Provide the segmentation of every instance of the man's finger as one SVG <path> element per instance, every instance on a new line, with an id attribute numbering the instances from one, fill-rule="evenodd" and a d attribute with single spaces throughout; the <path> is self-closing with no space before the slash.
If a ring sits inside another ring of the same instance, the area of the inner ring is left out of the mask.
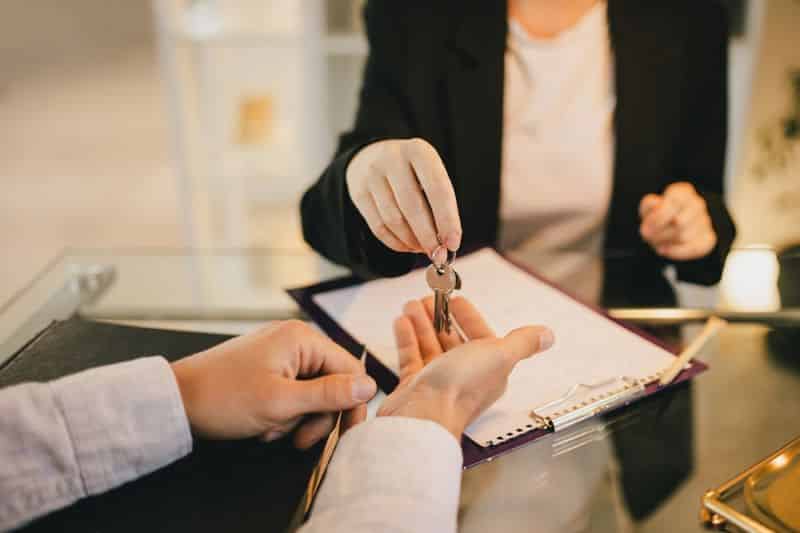
<path id="1" fill-rule="evenodd" d="M 491 337 L 495 337 L 495 334 L 482 315 L 474 305 L 464 297 L 459 296 L 451 299 L 450 306 L 453 315 L 470 340 Z"/>
<path id="2" fill-rule="evenodd" d="M 429 254 L 439 245 L 434 218 L 417 178 L 409 162 L 401 159 L 393 168 L 389 177 L 388 183 L 393 193 L 401 212 L 420 246 L 419 250 Z"/>
<path id="3" fill-rule="evenodd" d="M 367 414 L 367 404 L 362 404 L 350 410 L 345 411 L 342 416 L 342 422 L 341 433 L 344 434 L 345 432 L 366 420 Z"/>
<path id="4" fill-rule="evenodd" d="M 451 328 L 450 334 L 445 331 L 436 334 L 443 351 L 446 352 L 462 344 L 460 339 L 455 331 Z M 423 304 L 430 323 L 433 324 L 435 307 L 434 298 L 432 297 L 428 297 L 423 300 Z"/>
<path id="5" fill-rule="evenodd" d="M 410 320 L 416 335 L 422 360 L 425 363 L 440 355 L 443 351 L 438 336 L 433 327 L 433 323 L 427 312 L 423 303 L 418 300 L 413 300 L 405 304 L 403 312 Z"/>
<path id="6" fill-rule="evenodd" d="M 309 380 L 301 380 L 290 383 L 287 387 L 287 393 L 280 399 L 283 409 L 287 416 L 294 416 L 304 414 L 334 412 L 353 408 L 370 400 L 377 391 L 377 386 L 374 380 L 366 374 L 351 375 L 347 374 L 333 374 Z"/>
<path id="7" fill-rule="evenodd" d="M 334 427 L 337 415 L 328 413 L 310 416 L 301 424 L 295 432 L 293 440 L 295 447 L 302 449 L 308 449 L 327 436 Z"/>
<path id="8" fill-rule="evenodd" d="M 424 365 L 416 332 L 410 318 L 404 315 L 395 320 L 394 325 L 394 332 L 398 355 L 399 377 L 401 382 L 421 370 Z"/>
<path id="9" fill-rule="evenodd" d="M 430 144 L 420 139 L 414 139 L 409 143 L 408 154 L 413 168 L 432 211 L 438 236 L 441 242 L 452 250 L 457 250 L 461 243 L 462 229 L 455 193 L 450 179 L 438 153 Z"/>
<path id="10" fill-rule="evenodd" d="M 528 326 L 513 330 L 503 338 L 499 340 L 501 350 L 505 357 L 511 362 L 512 366 L 520 361 L 529 357 L 536 353 L 543 351 L 551 347 L 555 341 L 553 332 L 548 328 L 540 326 Z"/>
<path id="11" fill-rule="evenodd" d="M 309 325 L 299 320 L 284 321 L 272 334 L 283 338 L 274 345 L 297 350 L 298 363 L 297 370 L 299 377 L 313 377 L 322 374 L 364 374 L 363 367 L 355 357 L 323 334 Z"/>

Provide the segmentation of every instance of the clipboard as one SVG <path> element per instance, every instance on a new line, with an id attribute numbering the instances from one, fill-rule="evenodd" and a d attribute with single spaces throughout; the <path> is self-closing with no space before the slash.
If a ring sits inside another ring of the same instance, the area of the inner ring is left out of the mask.
<path id="1" fill-rule="evenodd" d="M 577 383 L 567 394 L 545 405 L 532 405 L 527 422 L 492 440 L 488 446 L 482 446 L 466 435 L 462 436 L 463 467 L 467 469 L 495 458 L 534 441 L 551 432 L 558 432 L 595 416 L 617 411 L 636 401 L 686 381 L 707 369 L 707 365 L 692 359 L 671 383 L 664 386 L 658 384 L 659 373 L 633 379 L 623 375 L 598 383 Z M 363 279 L 353 276 L 345 276 L 306 287 L 291 289 L 287 291 L 305 313 L 332 339 L 356 357 L 361 354 L 363 346 L 315 301 L 315 296 L 365 283 Z M 529 269 L 504 256 L 506 261 L 599 316 L 676 355 L 673 349 L 647 333 L 631 325 L 612 318 L 601 308 L 580 300 Z M 384 392 L 389 393 L 398 385 L 398 377 L 368 350 L 366 361 L 367 372 L 373 377 Z M 581 402 L 575 402 L 575 395 L 581 395 Z M 559 403 L 570 405 L 559 410 Z"/>

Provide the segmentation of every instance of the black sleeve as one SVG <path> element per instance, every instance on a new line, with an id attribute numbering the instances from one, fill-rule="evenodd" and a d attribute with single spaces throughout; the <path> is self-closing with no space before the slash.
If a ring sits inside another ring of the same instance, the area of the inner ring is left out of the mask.
<path id="1" fill-rule="evenodd" d="M 370 49 L 364 73 L 355 123 L 352 130 L 341 135 L 335 157 L 316 182 L 303 196 L 300 207 L 304 239 L 316 250 L 328 259 L 348 267 L 361 277 L 389 276 L 402 274 L 410 270 L 415 260 L 415 255 L 394 252 L 385 246 L 372 234 L 365 221 L 351 201 L 345 180 L 347 167 L 355 154 L 366 145 L 379 140 L 413 137 L 404 81 L 408 68 L 408 52 L 404 35 L 408 35 L 408 19 L 401 6 L 391 0 L 380 1 L 370 0 L 364 10 L 365 27 Z"/>
<path id="2" fill-rule="evenodd" d="M 729 252 L 736 234 L 735 226 L 723 199 L 723 186 L 727 131 L 727 119 L 728 31 L 726 14 L 720 3 L 710 0 L 691 2 L 687 56 L 688 68 L 682 97 L 686 103 L 683 107 L 683 112 L 678 152 L 680 164 L 678 168 L 679 175 L 692 182 L 705 200 L 718 240 L 716 247 L 705 257 L 697 260 L 675 263 L 680 280 L 709 285 L 719 281 L 726 256 Z"/>

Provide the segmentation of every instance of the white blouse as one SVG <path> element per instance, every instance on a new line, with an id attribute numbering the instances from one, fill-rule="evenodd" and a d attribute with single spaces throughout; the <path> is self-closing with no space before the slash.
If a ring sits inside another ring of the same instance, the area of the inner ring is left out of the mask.
<path id="1" fill-rule="evenodd" d="M 502 147 L 500 220 L 500 247 L 516 258 L 562 283 L 574 276 L 581 278 L 586 276 L 587 254 L 600 254 L 602 250 L 605 219 L 611 197 L 614 144 L 613 121 L 615 102 L 613 79 L 613 60 L 608 31 L 606 2 L 599 2 L 572 27 L 551 39 L 533 39 L 518 22 L 510 19 L 505 61 L 504 121 Z"/>

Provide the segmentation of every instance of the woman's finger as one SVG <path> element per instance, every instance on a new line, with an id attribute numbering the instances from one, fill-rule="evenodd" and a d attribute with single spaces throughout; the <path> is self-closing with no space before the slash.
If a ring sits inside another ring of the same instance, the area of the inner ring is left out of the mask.
<path id="1" fill-rule="evenodd" d="M 482 315 L 472 303 L 464 297 L 459 296 L 451 299 L 450 306 L 453 316 L 458 322 L 469 340 L 495 337 L 495 334 Z"/>
<path id="2" fill-rule="evenodd" d="M 391 232 L 398 239 L 409 249 L 415 251 L 423 251 L 423 249 L 413 232 L 397 203 L 394 193 L 387 178 L 381 178 L 379 179 L 372 179 L 369 183 L 369 190 L 372 195 L 376 207 L 381 219 Z"/>
<path id="3" fill-rule="evenodd" d="M 674 199 L 665 196 L 659 206 L 651 211 L 644 219 L 642 223 L 642 233 L 645 238 L 650 238 L 672 222 L 674 216 L 680 211 L 681 207 Z"/>
<path id="4" fill-rule="evenodd" d="M 657 252 L 662 256 L 672 260 L 681 261 L 690 260 L 698 258 L 702 255 L 698 250 L 698 246 L 694 243 L 681 243 L 665 245 L 657 248 Z"/>
<path id="5" fill-rule="evenodd" d="M 398 355 L 399 377 L 401 382 L 412 376 L 422 369 L 424 365 L 417 334 L 409 316 L 403 315 L 395 320 L 394 325 L 394 332 Z"/>
<path id="6" fill-rule="evenodd" d="M 639 210 L 640 218 L 644 219 L 651 211 L 659 206 L 661 202 L 661 196 L 656 194 L 651 193 L 644 196 L 641 201 L 639 206 Z"/>
<path id="7" fill-rule="evenodd" d="M 688 225 L 685 229 L 681 231 L 677 241 L 680 243 L 687 243 L 701 241 L 708 238 L 713 232 L 713 228 L 710 221 L 710 218 L 706 215 L 705 217 L 701 216 L 692 224 Z"/>
<path id="8" fill-rule="evenodd" d="M 660 246 L 655 250 L 661 255 L 673 260 L 681 261 L 697 259 L 703 257 L 711 251 L 716 243 L 717 239 L 716 235 L 708 222 L 708 228 L 701 225 L 696 226 L 690 229 L 690 232 L 675 242 Z"/>
<path id="9" fill-rule="evenodd" d="M 418 342 L 421 355 L 423 362 L 426 363 L 441 354 L 443 350 L 430 318 L 424 307 L 423 303 L 417 300 L 416 299 L 405 304 L 403 311 L 405 315 L 411 322 Z"/>
<path id="10" fill-rule="evenodd" d="M 647 239 L 653 246 L 658 246 L 671 243 L 679 239 L 681 232 L 677 225 L 673 223 L 663 228 Z"/>
<path id="11" fill-rule="evenodd" d="M 384 222 L 380 215 L 372 195 L 367 192 L 366 194 L 359 196 L 353 198 L 353 202 L 365 220 L 370 230 L 375 236 L 379 240 L 390 249 L 399 252 L 410 252 L 411 250 L 400 239 L 396 237 Z"/>
<path id="12" fill-rule="evenodd" d="M 421 245 L 419 249 L 429 255 L 435 250 L 439 243 L 433 215 L 415 174 L 408 160 L 399 160 L 393 166 L 388 179 L 388 183 L 401 211 L 417 242 Z"/>
<path id="13" fill-rule="evenodd" d="M 682 230 L 688 229 L 690 227 L 701 221 L 703 216 L 707 214 L 705 204 L 699 201 L 694 201 L 678 213 L 675 217 L 675 225 Z"/>
<path id="14" fill-rule="evenodd" d="M 412 139 L 407 145 L 407 153 L 411 164 L 433 214 L 437 232 L 438 240 L 454 251 L 461 245 L 462 229 L 454 188 L 442 161 L 435 149 L 428 143 L 421 139 Z"/>
<path id="15" fill-rule="evenodd" d="M 674 199 L 677 203 L 682 204 L 691 202 L 695 198 L 700 197 L 695 188 L 690 182 L 675 182 L 666 187 L 664 191 L 664 197 L 668 197 Z"/>

